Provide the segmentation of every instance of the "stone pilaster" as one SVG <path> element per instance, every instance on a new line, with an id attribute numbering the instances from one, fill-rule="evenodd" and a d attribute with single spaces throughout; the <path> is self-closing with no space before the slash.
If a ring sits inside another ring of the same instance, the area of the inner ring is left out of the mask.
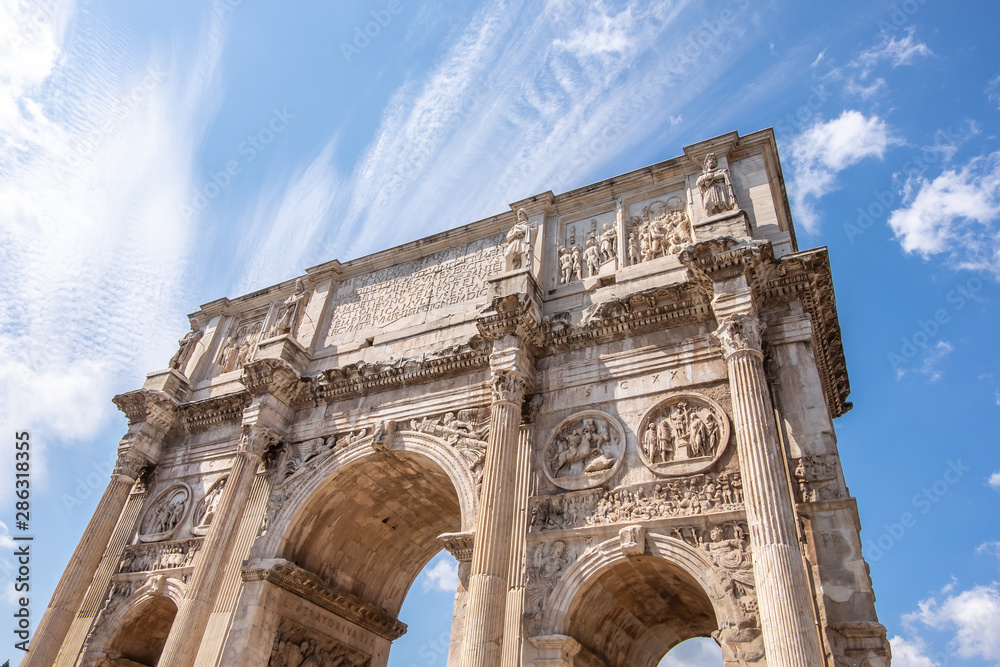
<path id="1" fill-rule="evenodd" d="M 268 451 L 282 441 L 285 428 L 293 415 L 290 406 L 299 376 L 287 362 L 277 359 L 264 359 L 247 364 L 241 381 L 254 397 L 244 412 L 241 438 L 217 512 L 195 564 L 195 568 L 160 658 L 159 664 L 175 667 L 189 667 L 195 663 L 216 599 L 223 584 L 226 567 L 232 555 L 243 516 L 252 492 L 254 481 Z"/>
<path id="2" fill-rule="evenodd" d="M 504 637 L 501 667 L 520 667 L 523 638 L 523 612 L 524 606 L 526 551 L 525 546 L 525 537 L 527 529 L 527 505 L 531 475 L 531 452 L 534 429 L 533 422 L 521 425 L 518 449 L 516 477 L 514 517 L 510 542 L 510 556 Z"/>
<path id="3" fill-rule="evenodd" d="M 806 577 L 795 526 L 795 518 L 783 456 L 778 443 L 772 408 L 764 371 L 759 318 L 752 314 L 746 313 L 724 317 L 715 335 L 722 345 L 727 362 L 747 516 L 750 529 L 757 597 L 768 665 L 772 667 L 792 667 L 823 664 L 813 613 L 812 594 Z"/>
<path id="4" fill-rule="evenodd" d="M 163 449 L 163 441 L 173 424 L 176 402 L 162 393 L 148 390 L 141 390 L 116 397 L 116 402 L 129 418 L 129 430 L 120 443 L 118 459 L 110 481 L 54 593 L 51 601 L 38 627 L 22 665 L 36 667 L 49 667 L 53 665 L 101 562 L 133 486 L 145 468 L 158 462 Z"/>

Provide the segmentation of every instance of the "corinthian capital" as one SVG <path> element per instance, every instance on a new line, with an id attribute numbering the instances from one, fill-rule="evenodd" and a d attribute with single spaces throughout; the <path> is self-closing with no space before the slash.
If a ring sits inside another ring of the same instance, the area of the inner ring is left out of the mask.
<path id="1" fill-rule="evenodd" d="M 741 352 L 746 352 L 762 356 L 762 332 L 765 325 L 755 315 L 747 314 L 736 314 L 727 316 L 722 319 L 718 328 L 713 334 L 722 346 L 726 358 Z"/>
<path id="2" fill-rule="evenodd" d="M 113 474 L 124 476 L 134 483 L 140 476 L 142 472 L 150 463 L 148 459 L 134 450 L 126 450 L 119 453 Z"/>
<path id="3" fill-rule="evenodd" d="M 527 382 L 523 375 L 509 371 L 499 371 L 494 373 L 492 388 L 492 398 L 494 402 L 510 402 L 520 407 L 523 400 Z"/>
<path id="4" fill-rule="evenodd" d="M 267 427 L 245 424 L 242 429 L 239 451 L 244 451 L 262 459 L 266 453 L 268 449 L 277 445 L 282 439 L 280 435 Z"/>

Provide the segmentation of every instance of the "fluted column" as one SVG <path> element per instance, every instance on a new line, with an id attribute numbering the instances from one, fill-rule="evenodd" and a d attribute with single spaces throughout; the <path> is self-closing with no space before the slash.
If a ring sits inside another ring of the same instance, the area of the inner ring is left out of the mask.
<path id="1" fill-rule="evenodd" d="M 534 427 L 532 417 L 528 423 L 521 426 L 518 448 L 516 475 L 514 515 L 510 540 L 510 557 L 502 661 L 502 667 L 518 667 L 521 663 L 522 634 L 525 584 L 525 538 L 527 527 L 527 509 L 531 471 L 531 452 Z"/>
<path id="2" fill-rule="evenodd" d="M 217 595 L 222 584 L 225 569 L 230 559 L 242 516 L 250 496 L 256 474 L 266 451 L 281 439 L 276 433 L 265 427 L 245 425 L 226 485 L 220 499 L 218 511 L 199 554 L 193 574 L 172 626 L 158 664 L 165 667 L 188 667 L 194 663 Z"/>
<path id="3" fill-rule="evenodd" d="M 51 601 L 35 633 L 22 665 L 28 667 L 50 667 L 54 662 L 76 614 L 89 587 L 133 486 L 143 469 L 151 463 L 146 457 L 130 448 L 120 452 L 109 483 L 54 593 Z"/>
<path id="4" fill-rule="evenodd" d="M 751 535 L 753 570 L 768 667 L 801 667 L 824 664 L 812 611 L 811 591 L 807 581 L 796 531 L 794 510 L 788 488 L 787 473 L 777 437 L 776 426 L 765 376 L 761 346 L 761 323 L 753 313 L 743 313 L 724 316 L 715 335 L 722 345 L 727 363 L 747 516 Z"/>
<path id="5" fill-rule="evenodd" d="M 517 336 L 509 335 L 494 343 L 494 353 L 490 360 L 493 371 L 493 385 L 489 435 L 476 528 L 467 602 L 467 626 L 463 643 L 462 664 L 468 667 L 495 667 L 499 665 L 502 650 L 510 557 L 510 538 L 514 521 L 515 495 L 511 492 L 516 483 L 517 455 L 522 403 L 527 383 L 525 364 L 519 353 L 520 342 Z"/>

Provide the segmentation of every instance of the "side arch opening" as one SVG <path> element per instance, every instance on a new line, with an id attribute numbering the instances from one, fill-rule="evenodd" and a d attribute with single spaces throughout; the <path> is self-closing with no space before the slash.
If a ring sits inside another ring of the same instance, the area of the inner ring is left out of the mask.
<path id="1" fill-rule="evenodd" d="M 104 650 L 109 667 L 155 667 L 159 660 L 172 624 L 177 612 L 177 605 L 168 597 L 155 596 L 149 599 L 132 610 L 115 629 Z"/>

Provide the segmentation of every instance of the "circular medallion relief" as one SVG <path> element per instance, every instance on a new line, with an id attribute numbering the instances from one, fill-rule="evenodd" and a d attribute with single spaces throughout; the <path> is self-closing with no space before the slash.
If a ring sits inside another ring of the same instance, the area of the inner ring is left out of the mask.
<path id="1" fill-rule="evenodd" d="M 564 420 L 553 430 L 543 451 L 543 469 L 548 479 L 561 489 L 574 490 L 589 488 L 602 484 L 613 476 L 620 467 L 624 453 L 625 433 L 618 421 L 606 413 L 598 411 L 585 411 L 573 415 Z"/>
<path id="2" fill-rule="evenodd" d="M 720 457 L 729 441 L 730 423 L 725 411 L 713 400 L 697 394 L 682 394 L 669 397 L 658 404 L 645 415 L 637 435 L 639 453 L 645 464 L 659 475 L 685 475 L 701 472 L 712 466 Z"/>
<path id="3" fill-rule="evenodd" d="M 191 491 L 188 485 L 182 483 L 170 486 L 158 495 L 150 505 L 145 514 L 140 526 L 139 539 L 144 542 L 152 542 L 170 539 L 176 532 L 186 517 L 190 505 Z"/>

